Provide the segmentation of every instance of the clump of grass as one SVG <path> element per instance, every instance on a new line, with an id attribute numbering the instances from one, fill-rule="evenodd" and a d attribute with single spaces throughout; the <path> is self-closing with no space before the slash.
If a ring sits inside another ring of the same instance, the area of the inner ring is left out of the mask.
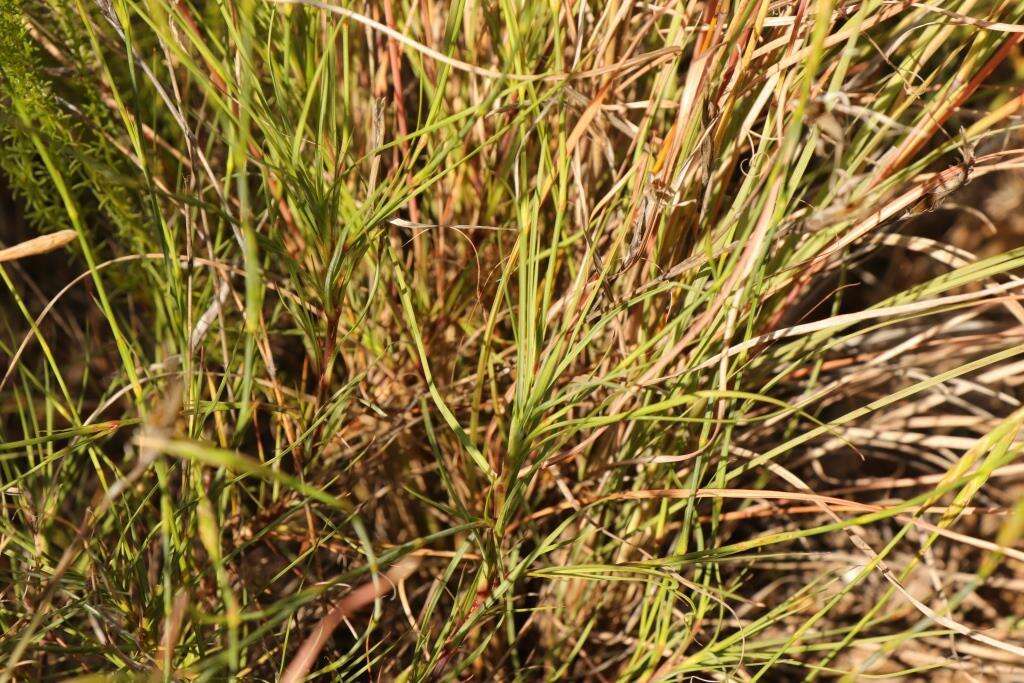
<path id="1" fill-rule="evenodd" d="M 4 254 L 0 386 L 0 663 L 3 680 L 100 676 L 176 679 L 487 680 L 781 680 L 958 674 L 992 680 L 1024 672 L 1024 634 L 1019 623 L 1023 520 L 1020 454 L 1024 248 L 1011 228 L 1023 196 L 1018 187 L 1024 3 L 682 1 L 677 3 L 387 0 L 347 5 L 300 0 L 0 1 L 1 170 L 18 203 L 4 224 L 3 247 L 62 229 L 75 241 L 43 240 Z"/>

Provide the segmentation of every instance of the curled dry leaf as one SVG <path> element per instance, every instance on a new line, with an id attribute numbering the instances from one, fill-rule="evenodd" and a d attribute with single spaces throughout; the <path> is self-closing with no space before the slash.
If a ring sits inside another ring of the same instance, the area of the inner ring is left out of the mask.
<path id="1" fill-rule="evenodd" d="M 53 251 L 66 245 L 75 239 L 78 234 L 73 230 L 68 229 L 49 234 L 40 236 L 20 243 L 11 247 L 0 250 L 0 262 L 11 261 Z"/>

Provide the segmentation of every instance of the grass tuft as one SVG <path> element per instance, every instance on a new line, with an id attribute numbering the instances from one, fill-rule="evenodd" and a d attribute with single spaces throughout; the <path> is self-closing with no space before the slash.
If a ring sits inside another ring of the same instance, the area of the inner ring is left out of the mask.
<path id="1" fill-rule="evenodd" d="M 1024 145 L 1021 138 L 1024 3 L 990 0 L 937 4 L 886 0 L 607 2 L 507 0 L 221 0 L 0 0 L 0 507 L 0 680 L 625 680 L 1013 680 L 1023 677 L 1024 504 L 1024 306 Z"/>

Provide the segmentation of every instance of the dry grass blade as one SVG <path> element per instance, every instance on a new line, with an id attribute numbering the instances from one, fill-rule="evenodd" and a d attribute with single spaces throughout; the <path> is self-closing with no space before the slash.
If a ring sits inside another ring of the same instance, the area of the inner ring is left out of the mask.
<path id="1" fill-rule="evenodd" d="M 298 683 L 305 679 L 322 649 L 329 640 L 338 625 L 396 589 L 416 570 L 420 563 L 419 558 L 411 557 L 401 561 L 378 577 L 356 588 L 335 604 L 328 608 L 325 615 L 313 628 L 310 634 L 303 642 L 280 678 L 283 683 Z"/>

